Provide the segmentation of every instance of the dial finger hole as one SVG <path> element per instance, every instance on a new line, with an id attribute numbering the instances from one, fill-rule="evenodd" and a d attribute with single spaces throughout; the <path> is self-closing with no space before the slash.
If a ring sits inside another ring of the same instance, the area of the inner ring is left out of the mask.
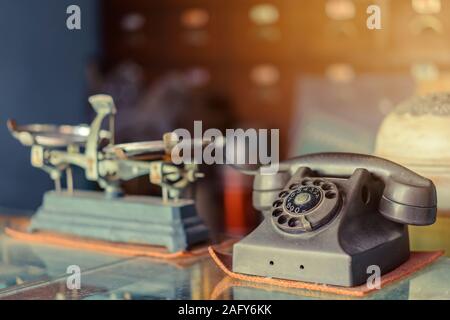
<path id="1" fill-rule="evenodd" d="M 333 199 L 337 197 L 335 196 L 337 196 L 335 192 L 331 191 L 328 191 L 325 195 L 326 198 L 329 199 Z"/>
<path id="2" fill-rule="evenodd" d="M 289 195 L 289 192 L 285 191 L 284 191 L 280 193 L 279 196 L 280 198 L 284 198 Z"/>
<path id="3" fill-rule="evenodd" d="M 283 201 L 281 200 L 277 200 L 273 203 L 273 207 L 280 207 L 282 205 Z"/>
<path id="4" fill-rule="evenodd" d="M 322 190 L 327 191 L 332 189 L 332 185 L 331 185 L 327 183 L 326 183 L 321 186 Z"/>
<path id="5" fill-rule="evenodd" d="M 287 221 L 287 216 L 285 215 L 283 215 L 278 218 L 278 223 L 281 224 L 285 224 Z"/>
<path id="6" fill-rule="evenodd" d="M 321 180 L 314 180 L 313 183 L 313 185 L 318 186 L 319 186 L 323 183 L 322 182 Z"/>
<path id="7" fill-rule="evenodd" d="M 281 209 L 277 209 L 275 210 L 274 210 L 272 214 L 274 218 L 275 217 L 279 217 L 283 212 L 283 210 Z"/>
<path id="8" fill-rule="evenodd" d="M 295 218 L 291 218 L 288 223 L 289 227 L 296 227 L 300 225 L 300 223 L 299 219 Z"/>

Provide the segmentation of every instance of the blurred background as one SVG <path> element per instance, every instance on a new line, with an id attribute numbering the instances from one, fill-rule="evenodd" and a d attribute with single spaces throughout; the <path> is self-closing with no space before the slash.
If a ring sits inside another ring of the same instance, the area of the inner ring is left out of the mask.
<path id="1" fill-rule="evenodd" d="M 378 129 L 384 117 L 401 101 L 413 95 L 450 90 L 450 0 L 220 0 L 87 0 L 83 1 L 47 0 L 34 1 L 16 0 L 0 0 L 0 99 L 1 123 L 5 124 L 7 118 L 16 118 L 20 123 L 35 122 L 76 124 L 90 121 L 93 115 L 87 102 L 89 94 L 103 93 L 112 94 L 118 107 L 117 141 L 125 142 L 160 139 L 163 133 L 178 128 L 191 128 L 194 120 L 202 120 L 205 128 L 257 128 L 280 129 L 281 160 L 308 152 L 337 151 L 373 153 Z M 251 179 L 224 167 L 206 167 L 207 178 L 198 183 L 197 195 L 199 210 L 213 230 L 243 233 L 253 227 L 259 219 L 251 207 Z M 0 204 L 4 211 L 33 210 L 40 204 L 42 193 L 52 187 L 50 178 L 29 165 L 29 151 L 11 138 L 5 125 L 0 130 L 1 155 Z M 82 29 L 70 31 L 66 27 L 66 8 L 71 4 L 79 4 L 82 14 Z M 373 4 L 381 8 L 381 30 L 368 30 L 366 23 L 368 6 Z M 130 193 L 154 193 L 145 181 L 134 181 L 125 186 Z M 77 187 L 93 187 L 77 178 Z"/>

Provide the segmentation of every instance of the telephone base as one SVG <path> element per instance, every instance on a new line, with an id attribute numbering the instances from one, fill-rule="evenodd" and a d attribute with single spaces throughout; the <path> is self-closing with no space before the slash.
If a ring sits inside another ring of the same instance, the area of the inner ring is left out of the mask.
<path id="1" fill-rule="evenodd" d="M 367 282 L 368 278 L 374 274 L 373 266 L 379 266 L 382 275 L 393 270 L 408 260 L 410 254 L 408 234 L 406 228 L 404 232 L 388 239 L 378 246 L 357 252 L 350 253 L 331 237 L 327 237 L 326 232 L 317 236 L 322 238 L 314 242 L 309 239 L 286 239 L 290 237 L 274 232 L 268 232 L 271 226 L 266 220 L 252 233 L 244 239 L 234 245 L 233 252 L 233 272 L 264 277 L 276 278 L 349 287 L 357 286 Z M 359 236 L 355 233 L 355 239 Z M 327 248 L 323 249 L 326 243 Z"/>
<path id="2" fill-rule="evenodd" d="M 106 198 L 104 192 L 84 191 L 76 191 L 72 193 L 50 191 L 45 194 L 42 205 L 32 219 L 29 231 L 43 230 L 89 238 L 114 242 L 141 244 L 147 245 L 164 246 L 171 252 L 175 252 L 185 250 L 192 245 L 205 241 L 209 239 L 208 230 L 196 213 L 194 201 L 182 199 L 176 202 L 164 203 L 160 197 L 140 196 L 128 196 L 112 199 Z"/>

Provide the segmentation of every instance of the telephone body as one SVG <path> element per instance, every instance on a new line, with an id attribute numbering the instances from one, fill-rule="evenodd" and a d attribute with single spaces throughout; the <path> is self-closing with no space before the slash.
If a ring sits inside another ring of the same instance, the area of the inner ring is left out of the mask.
<path id="1" fill-rule="evenodd" d="M 407 225 L 429 225 L 434 223 L 436 218 L 436 191 L 433 182 L 391 161 L 367 155 L 343 153 L 322 153 L 302 156 L 280 163 L 279 172 L 272 174 L 263 174 L 258 170 L 254 179 L 253 206 L 264 214 L 264 221 L 244 239 L 233 246 L 233 271 L 244 274 L 342 286 L 356 286 L 365 283 L 370 275 L 369 266 L 378 266 L 382 274 L 388 273 L 409 259 L 410 251 Z"/>

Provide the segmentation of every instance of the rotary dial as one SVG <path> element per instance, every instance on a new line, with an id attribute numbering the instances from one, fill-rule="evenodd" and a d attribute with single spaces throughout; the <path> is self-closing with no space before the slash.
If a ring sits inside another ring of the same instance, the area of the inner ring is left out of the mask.
<path id="1" fill-rule="evenodd" d="M 284 231 L 290 233 L 301 233 L 316 230 L 331 220 L 334 215 L 339 204 L 340 199 L 339 190 L 335 184 L 325 179 L 319 178 L 303 178 L 297 183 L 291 183 L 288 187 L 280 193 L 278 199 L 273 203 L 272 220 L 275 226 Z"/>

